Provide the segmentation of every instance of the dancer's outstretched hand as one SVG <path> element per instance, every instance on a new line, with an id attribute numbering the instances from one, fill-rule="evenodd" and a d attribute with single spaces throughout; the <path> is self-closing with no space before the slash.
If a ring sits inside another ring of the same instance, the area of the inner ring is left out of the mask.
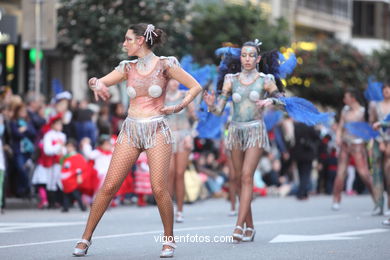
<path id="1" fill-rule="evenodd" d="M 256 106 L 259 108 L 264 108 L 269 106 L 273 104 L 273 101 L 271 99 L 267 98 L 268 99 L 263 99 L 259 100 L 256 102 Z"/>
<path id="2" fill-rule="evenodd" d="M 382 124 L 378 121 L 379 122 L 375 122 L 373 125 L 373 129 L 375 130 L 379 130 L 379 129 L 381 125 Z"/>
<path id="3" fill-rule="evenodd" d="M 97 101 L 99 101 L 99 97 L 103 100 L 105 101 L 109 99 L 110 97 L 109 89 L 108 88 L 104 83 L 99 81 L 95 76 L 88 81 L 89 87 L 93 90 L 96 102 Z"/>
<path id="4" fill-rule="evenodd" d="M 215 93 L 212 89 L 211 94 L 210 94 L 206 91 L 204 91 L 203 98 L 205 102 L 208 106 L 212 106 L 214 104 L 215 100 Z"/>

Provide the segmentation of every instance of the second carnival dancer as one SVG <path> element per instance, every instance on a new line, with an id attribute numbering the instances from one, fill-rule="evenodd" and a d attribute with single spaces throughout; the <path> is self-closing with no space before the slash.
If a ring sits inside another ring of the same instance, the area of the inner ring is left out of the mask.
<path id="1" fill-rule="evenodd" d="M 222 92 L 218 97 L 217 104 L 215 104 L 215 94 L 205 92 L 204 99 L 208 106 L 210 112 L 219 115 L 223 112 L 225 106 L 230 97 L 232 97 L 233 103 L 233 112 L 232 119 L 229 126 L 228 133 L 225 144 L 227 149 L 231 151 L 231 156 L 235 173 L 238 177 L 238 182 L 237 190 L 240 199 L 238 216 L 235 228 L 233 232 L 233 238 L 234 242 L 247 241 L 253 241 L 255 236 L 255 232 L 251 209 L 251 204 L 253 189 L 253 176 L 263 150 L 269 147 L 269 141 L 265 125 L 262 117 L 263 107 L 273 104 L 283 106 L 284 104 L 276 98 L 282 95 L 275 83 L 273 75 L 261 73 L 256 69 L 261 59 L 259 46 L 262 44 L 257 40 L 244 43 L 241 49 L 240 64 L 241 62 L 241 72 L 234 74 L 226 74 L 217 85 L 220 89 L 222 85 Z M 266 91 L 271 98 L 263 99 Z"/>
<path id="2" fill-rule="evenodd" d="M 176 219 L 176 223 L 181 223 L 184 221 L 183 212 L 183 208 L 185 193 L 184 174 L 189 162 L 189 156 L 193 148 L 193 139 L 192 135 L 193 133 L 191 123 L 196 121 L 195 108 L 192 102 L 188 105 L 189 106 L 178 113 L 167 116 L 169 126 L 173 132 L 175 142 L 172 147 L 172 155 L 169 173 L 169 190 L 173 198 L 175 196 L 177 206 Z M 179 90 L 179 83 L 177 80 L 171 79 L 168 83 L 166 99 L 165 105 L 169 106 L 178 105 L 184 97 L 186 92 Z"/>
<path id="3" fill-rule="evenodd" d="M 374 198 L 373 189 L 373 183 L 368 164 L 366 145 L 363 139 L 352 134 L 345 130 L 345 124 L 352 122 L 365 122 L 365 108 L 359 102 L 359 94 L 356 90 L 351 88 L 346 90 L 343 101 L 344 101 L 345 105 L 342 110 L 338 128 L 336 134 L 336 142 L 339 148 L 337 174 L 334 182 L 332 210 L 336 211 L 340 210 L 341 195 L 344 185 L 344 181 L 349 159 L 349 155 L 353 157 L 356 164 L 356 168 L 362 180 L 372 197 Z"/>
<path id="4" fill-rule="evenodd" d="M 371 215 L 390 215 L 390 127 L 390 123 L 388 120 L 390 113 L 390 82 L 385 82 L 382 87 L 383 100 L 381 101 L 370 103 L 370 122 L 375 130 L 378 130 L 380 134 L 374 141 L 372 153 L 373 173 L 373 183 L 376 205 Z M 387 211 L 385 205 L 384 192 L 387 191 Z M 386 224 L 390 225 L 389 220 Z"/>
<path id="5" fill-rule="evenodd" d="M 93 203 L 82 238 L 76 245 L 73 254 L 77 256 L 85 256 L 91 243 L 92 234 L 112 199 L 142 151 L 146 152 L 150 169 L 152 190 L 156 201 L 164 228 L 164 242 L 160 257 L 173 257 L 176 245 L 173 239 L 173 208 L 172 201 L 168 188 L 168 179 L 169 163 L 171 156 L 173 137 L 166 120 L 165 115 L 179 112 L 189 104 L 202 90 L 198 82 L 180 67 L 178 60 L 174 57 L 157 57 L 151 49 L 163 41 L 164 32 L 160 29 L 156 29 L 152 24 L 136 24 L 129 27 L 124 39 L 123 46 L 129 56 L 137 56 L 139 59 L 122 61 L 113 71 L 101 78 L 90 78 L 89 84 L 94 93 L 96 99 L 101 98 L 106 101 L 109 97 L 108 87 L 127 79 L 127 93 L 130 99 L 130 103 L 128 111 L 128 116 L 124 122 L 116 144 L 106 178 Z M 171 78 L 178 81 L 189 89 L 181 103 L 174 106 L 164 107 L 167 84 Z"/>

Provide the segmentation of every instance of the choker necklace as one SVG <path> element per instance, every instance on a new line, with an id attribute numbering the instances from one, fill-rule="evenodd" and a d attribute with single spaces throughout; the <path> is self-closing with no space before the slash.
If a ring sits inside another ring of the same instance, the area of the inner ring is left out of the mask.
<path id="1" fill-rule="evenodd" d="M 150 71 L 150 70 L 152 66 L 152 61 L 156 55 L 152 52 L 151 52 L 143 57 L 139 57 L 137 62 L 136 67 L 138 71 Z"/>
<path id="2" fill-rule="evenodd" d="M 245 70 L 241 71 L 240 75 L 240 79 L 244 81 L 245 82 L 251 82 L 256 79 L 256 78 L 258 75 L 258 71 L 255 69 L 248 71 Z"/>

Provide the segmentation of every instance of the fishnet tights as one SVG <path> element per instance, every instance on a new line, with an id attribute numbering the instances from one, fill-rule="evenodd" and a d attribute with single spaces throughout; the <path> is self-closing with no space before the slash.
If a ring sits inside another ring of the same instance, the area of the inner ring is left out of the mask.
<path id="1" fill-rule="evenodd" d="M 98 192 L 95 200 L 92 205 L 88 220 L 82 238 L 84 239 L 91 240 L 92 235 L 98 223 L 109 205 L 110 202 L 120 187 L 122 183 L 136 161 L 143 149 L 133 147 L 126 142 L 116 144 L 112 159 L 105 179 L 102 187 Z M 171 154 L 171 144 L 166 144 L 164 136 L 160 132 L 156 136 L 156 146 L 152 148 L 146 149 L 151 179 L 152 190 L 155 197 L 164 228 L 164 236 L 173 236 L 173 208 L 172 201 L 168 189 L 168 178 L 169 162 Z M 85 248 L 84 244 L 81 243 L 76 246 L 80 248 Z M 126 135 L 125 140 L 128 140 Z"/>

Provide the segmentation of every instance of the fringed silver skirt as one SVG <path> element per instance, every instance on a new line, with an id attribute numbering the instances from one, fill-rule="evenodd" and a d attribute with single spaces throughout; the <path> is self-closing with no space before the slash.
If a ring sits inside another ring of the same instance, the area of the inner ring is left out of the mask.
<path id="1" fill-rule="evenodd" d="M 127 142 L 133 146 L 142 149 L 146 149 L 153 148 L 156 144 L 156 136 L 159 130 L 164 136 L 166 144 L 170 144 L 174 143 L 174 139 L 171 131 L 166 120 L 165 116 L 154 116 L 156 117 L 142 118 L 135 118 L 127 117 L 125 121 L 123 122 L 121 130 L 116 143 L 122 143 L 124 138 L 127 136 Z"/>
<path id="2" fill-rule="evenodd" d="M 236 148 L 244 151 L 252 147 L 257 147 L 267 149 L 269 148 L 269 141 L 268 136 L 265 125 L 263 120 L 257 120 L 255 121 L 243 122 L 239 122 L 231 121 L 228 131 L 228 134 L 225 141 L 225 145 L 228 150 L 233 150 L 231 149 Z"/>

